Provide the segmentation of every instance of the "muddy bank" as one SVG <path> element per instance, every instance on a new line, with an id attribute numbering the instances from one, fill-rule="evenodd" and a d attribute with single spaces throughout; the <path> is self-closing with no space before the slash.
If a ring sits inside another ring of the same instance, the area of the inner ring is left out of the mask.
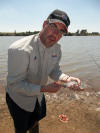
<path id="1" fill-rule="evenodd" d="M 40 121 L 40 133 L 68 133 L 99 133 L 100 131 L 100 92 L 92 92 L 94 91 L 89 92 L 86 90 L 83 92 L 77 92 L 69 91 L 69 89 L 67 88 L 62 88 L 58 93 L 54 94 L 50 94 L 46 93 L 45 96 L 46 96 L 47 108 L 47 115 L 44 119 Z M 5 100 L 4 84 L 0 84 L 0 133 L 14 133 L 14 129 L 12 119 L 9 114 L 9 113 Z M 69 119 L 67 123 L 62 123 L 59 119 L 59 114 L 63 114 L 67 115 L 68 119 Z"/>

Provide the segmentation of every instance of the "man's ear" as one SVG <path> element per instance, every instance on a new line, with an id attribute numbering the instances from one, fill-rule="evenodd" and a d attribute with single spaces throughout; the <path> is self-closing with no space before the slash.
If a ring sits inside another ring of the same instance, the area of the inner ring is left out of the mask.
<path id="1" fill-rule="evenodd" d="M 44 26 L 48 24 L 48 21 L 46 19 L 43 24 L 43 28 L 46 27 Z"/>

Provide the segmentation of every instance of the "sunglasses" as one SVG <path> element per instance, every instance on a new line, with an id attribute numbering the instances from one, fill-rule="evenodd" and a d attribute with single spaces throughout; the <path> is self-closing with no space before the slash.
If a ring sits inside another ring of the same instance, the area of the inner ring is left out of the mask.
<path id="1" fill-rule="evenodd" d="M 65 36 L 66 35 L 66 31 L 64 29 L 60 29 L 60 31 L 55 23 L 48 23 L 51 29 L 53 30 L 57 30 L 61 35 Z"/>

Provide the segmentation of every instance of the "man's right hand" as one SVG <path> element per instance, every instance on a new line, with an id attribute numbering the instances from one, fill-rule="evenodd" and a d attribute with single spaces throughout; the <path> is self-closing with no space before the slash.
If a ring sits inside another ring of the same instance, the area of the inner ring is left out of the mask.
<path id="1" fill-rule="evenodd" d="M 59 88 L 63 87 L 59 84 L 57 84 L 54 82 L 55 83 L 51 83 L 45 86 L 42 86 L 41 88 L 41 92 L 44 92 L 55 93 L 61 89 Z"/>

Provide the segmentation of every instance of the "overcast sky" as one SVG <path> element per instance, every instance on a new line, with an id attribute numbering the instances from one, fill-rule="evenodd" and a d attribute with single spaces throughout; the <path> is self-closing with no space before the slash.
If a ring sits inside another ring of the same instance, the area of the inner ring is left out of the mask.
<path id="1" fill-rule="evenodd" d="M 87 29 L 88 32 L 100 32 L 100 0 L 0 0 L 0 32 L 12 32 L 16 30 L 16 32 L 26 31 L 30 31 L 41 30 L 43 21 L 45 20 L 52 11 L 56 9 L 60 9 L 66 12 L 67 12 L 68 15 L 71 21 L 71 23 L 69 27 L 69 32 L 75 32 L 78 30 Z"/>

